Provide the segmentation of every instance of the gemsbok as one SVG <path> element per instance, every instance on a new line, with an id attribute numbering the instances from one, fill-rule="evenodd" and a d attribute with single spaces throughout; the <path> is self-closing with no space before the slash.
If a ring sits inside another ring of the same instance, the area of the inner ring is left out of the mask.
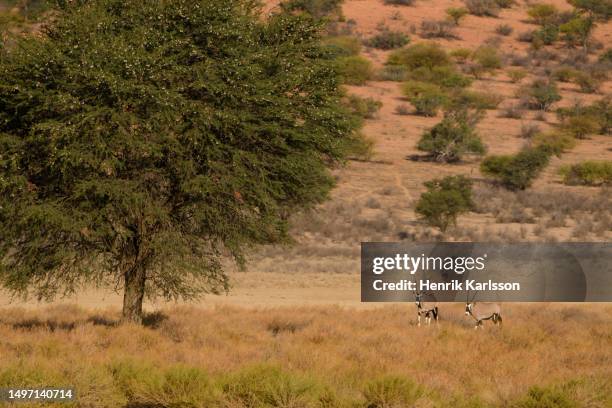
<path id="1" fill-rule="evenodd" d="M 478 303 L 474 302 L 475 294 L 471 301 L 469 299 L 469 292 L 466 301 L 465 314 L 471 316 L 475 321 L 475 329 L 484 328 L 483 323 L 486 320 L 491 320 L 495 325 L 499 324 L 501 327 L 502 323 L 501 308 L 499 304 L 495 303 Z"/>
<path id="2" fill-rule="evenodd" d="M 417 309 L 417 324 L 420 328 L 421 322 L 421 316 L 425 316 L 425 324 L 430 325 L 432 317 L 437 323 L 439 317 L 438 308 L 436 302 L 423 301 L 423 295 L 427 294 L 431 295 L 431 293 L 413 292 L 415 295 L 415 302 Z"/>

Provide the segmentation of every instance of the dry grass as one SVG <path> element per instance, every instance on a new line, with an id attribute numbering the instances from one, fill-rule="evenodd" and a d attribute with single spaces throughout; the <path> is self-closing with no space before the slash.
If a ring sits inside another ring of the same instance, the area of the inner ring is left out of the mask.
<path id="1" fill-rule="evenodd" d="M 521 406 L 532 386 L 544 387 L 545 392 L 559 392 L 576 406 L 605 407 L 612 403 L 612 347 L 612 305 L 504 305 L 504 327 L 474 331 L 460 304 L 444 304 L 440 306 L 442 319 L 438 327 L 415 327 L 413 305 L 393 306 L 361 311 L 336 307 L 299 307 L 258 310 L 226 307 L 208 310 L 184 307 L 166 310 L 148 315 L 145 327 L 117 326 L 118 313 L 114 311 L 91 313 L 75 307 L 56 307 L 38 311 L 4 310 L 0 313 L 0 386 L 73 385 L 78 389 L 79 407 L 248 407 L 288 407 Z M 258 396 L 262 389 L 274 391 L 276 402 L 249 405 L 244 395 Z M 403 401 L 414 396 L 413 404 L 370 405 L 373 398 Z"/>

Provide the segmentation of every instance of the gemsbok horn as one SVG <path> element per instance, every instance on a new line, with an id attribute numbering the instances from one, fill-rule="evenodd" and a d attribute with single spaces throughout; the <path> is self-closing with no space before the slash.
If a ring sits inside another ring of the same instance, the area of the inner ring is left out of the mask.
<path id="1" fill-rule="evenodd" d="M 432 317 L 437 323 L 439 317 L 438 308 L 436 302 L 423 301 L 423 295 L 426 294 L 432 295 L 429 293 L 418 292 L 412 291 L 415 295 L 415 302 L 417 309 L 417 325 L 420 326 L 421 324 L 421 316 L 424 316 L 426 325 L 430 325 Z"/>
<path id="2" fill-rule="evenodd" d="M 483 328 L 483 322 L 486 320 L 491 320 L 495 325 L 502 324 L 501 308 L 499 304 L 495 303 L 478 303 L 474 302 L 476 295 L 475 293 L 470 302 L 469 297 L 469 290 L 466 299 L 465 314 L 471 316 L 475 321 L 475 329 Z"/>

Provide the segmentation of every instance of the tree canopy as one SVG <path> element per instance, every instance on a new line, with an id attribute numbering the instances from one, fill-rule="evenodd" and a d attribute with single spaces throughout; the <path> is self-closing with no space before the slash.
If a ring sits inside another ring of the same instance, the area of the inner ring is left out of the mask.
<path id="1" fill-rule="evenodd" d="M 221 263 L 222 256 L 230 255 L 240 263 L 249 245 L 285 241 L 289 214 L 324 200 L 334 183 L 328 168 L 344 159 L 351 148 L 359 143 L 354 119 L 340 106 L 341 95 L 335 70 L 319 40 L 320 27 L 309 17 L 278 14 L 265 19 L 260 16 L 256 0 L 85 0 L 64 3 L 40 35 L 23 38 L 0 55 L 0 283 L 14 293 L 46 299 L 76 291 L 85 282 L 124 288 L 124 320 L 140 322 L 143 295 L 188 299 L 229 288 Z"/>

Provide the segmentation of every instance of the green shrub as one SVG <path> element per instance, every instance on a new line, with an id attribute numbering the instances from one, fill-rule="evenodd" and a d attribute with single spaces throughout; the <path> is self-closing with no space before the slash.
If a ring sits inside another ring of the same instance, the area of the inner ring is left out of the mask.
<path id="1" fill-rule="evenodd" d="M 344 0 L 287 0 L 281 3 L 282 9 L 289 12 L 298 11 L 306 12 L 316 18 L 321 18 L 332 15 L 341 15 L 341 5 Z"/>
<path id="2" fill-rule="evenodd" d="M 431 69 L 438 66 L 445 66 L 452 65 L 452 61 L 446 52 L 445 52 L 438 43 L 424 42 L 426 43 L 418 43 L 402 49 L 394 51 L 389 57 L 387 63 L 389 65 L 403 65 L 412 70 L 423 67 Z"/>
<path id="3" fill-rule="evenodd" d="M 573 81 L 578 71 L 575 68 L 567 66 L 562 66 L 552 71 L 552 78 L 557 81 L 564 82 L 568 83 Z"/>
<path id="4" fill-rule="evenodd" d="M 555 19 L 558 13 L 558 9 L 554 5 L 550 4 L 539 3 L 532 6 L 528 9 L 527 13 L 535 24 L 543 25 Z"/>
<path id="5" fill-rule="evenodd" d="M 558 40 L 559 34 L 559 29 L 557 25 L 551 24 L 546 24 L 539 29 L 533 32 L 533 37 L 531 41 L 534 48 L 536 49 L 540 48 L 544 45 L 551 45 Z"/>
<path id="6" fill-rule="evenodd" d="M 288 373 L 275 366 L 265 365 L 255 365 L 241 370 L 228 376 L 222 384 L 223 393 L 230 402 L 240 406 L 249 407 L 306 407 L 313 406 L 322 389 L 311 381 L 305 378 Z"/>
<path id="7" fill-rule="evenodd" d="M 535 134 L 532 138 L 532 147 L 536 148 L 540 147 L 552 154 L 558 156 L 576 146 L 576 139 L 568 132 L 560 130 L 547 131 L 549 132 Z"/>
<path id="8" fill-rule="evenodd" d="M 450 56 L 456 60 L 460 64 L 464 63 L 470 58 L 472 54 L 472 50 L 471 50 L 467 48 L 460 48 L 454 50 L 450 52 Z"/>
<path id="9" fill-rule="evenodd" d="M 339 74 L 343 83 L 351 85 L 364 85 L 372 76 L 373 72 L 372 63 L 367 59 L 360 56 L 350 56 L 336 59 Z"/>
<path id="10" fill-rule="evenodd" d="M 499 14 L 500 5 L 494 0 L 465 0 L 466 7 L 471 14 L 478 16 L 482 16 L 497 17 Z"/>
<path id="11" fill-rule="evenodd" d="M 572 116 L 562 123 L 561 127 L 564 131 L 569 133 L 574 137 L 579 139 L 583 139 L 590 135 L 595 134 L 600 130 L 600 124 L 598 118 L 593 115 L 581 115 L 579 116 Z"/>
<path id="12" fill-rule="evenodd" d="M 110 368 L 115 384 L 128 399 L 131 405 L 138 406 L 167 406 L 203 408 L 214 405 L 219 398 L 218 391 L 208 375 L 199 369 L 180 366 L 176 366 L 163 370 L 144 363 L 138 363 L 129 360 L 111 363 Z"/>
<path id="13" fill-rule="evenodd" d="M 513 27 L 507 24 L 501 24 L 496 27 L 495 32 L 500 35 L 505 36 L 506 36 L 510 35 L 513 31 Z"/>
<path id="14" fill-rule="evenodd" d="M 462 7 L 453 7 L 446 9 L 446 12 L 448 20 L 453 22 L 455 25 L 459 25 L 461 19 L 465 17 L 469 12 L 466 8 Z"/>
<path id="15" fill-rule="evenodd" d="M 497 48 L 490 46 L 482 46 L 475 50 L 472 56 L 472 60 L 481 66 L 485 71 L 491 71 L 496 69 L 501 68 L 502 63 L 501 58 L 498 53 Z"/>
<path id="16" fill-rule="evenodd" d="M 382 102 L 369 97 L 365 98 L 354 95 L 349 95 L 346 100 L 346 104 L 350 111 L 354 114 L 361 118 L 366 119 L 370 119 L 374 118 L 382 106 Z"/>
<path id="17" fill-rule="evenodd" d="M 409 379 L 402 377 L 390 376 L 386 376 L 379 379 L 374 380 L 366 384 L 362 392 L 365 399 L 365 406 L 369 408 L 382 408 L 412 406 L 423 394 L 423 389 Z"/>
<path id="18" fill-rule="evenodd" d="M 515 155 L 504 155 L 490 156 L 484 159 L 481 165 L 481 170 L 484 174 L 495 177 L 506 187 L 513 190 L 523 190 L 530 186 L 534 180 L 546 166 L 549 162 L 551 154 L 550 150 L 544 146 L 534 148 L 527 148 Z"/>
<path id="19" fill-rule="evenodd" d="M 409 43 L 410 41 L 409 37 L 405 34 L 401 32 L 386 29 L 364 41 L 364 44 L 369 47 L 385 50 L 400 48 Z"/>
<path id="20" fill-rule="evenodd" d="M 385 81 L 389 81 L 402 82 L 408 79 L 409 75 L 409 71 L 407 67 L 400 65 L 385 65 L 382 69 L 377 72 L 376 77 L 378 80 Z"/>
<path id="21" fill-rule="evenodd" d="M 526 70 L 516 68 L 514 69 L 509 69 L 507 72 L 508 76 L 510 79 L 512 83 L 518 83 L 527 76 Z"/>
<path id="22" fill-rule="evenodd" d="M 572 165 L 564 166 L 559 170 L 564 179 L 564 183 L 570 185 L 587 185 L 591 186 L 612 185 L 612 161 L 587 161 Z"/>
<path id="23" fill-rule="evenodd" d="M 472 182 L 464 176 L 450 176 L 442 179 L 437 179 L 424 183 L 427 188 L 426 192 L 422 194 L 415 208 L 415 212 L 421 216 L 429 225 L 439 228 L 442 232 L 446 231 L 449 226 L 456 225 L 456 220 L 458 215 L 469 211 L 473 208 L 474 204 L 472 200 Z M 383 407 L 391 405 L 375 405 Z"/>
<path id="24" fill-rule="evenodd" d="M 559 26 L 559 32 L 563 34 L 563 40 L 571 47 L 576 46 L 580 46 L 586 49 L 591 32 L 594 26 L 594 19 L 587 17 L 578 16 Z"/>
<path id="25" fill-rule="evenodd" d="M 481 116 L 479 112 L 475 113 L 471 113 L 466 109 L 448 111 L 443 120 L 427 131 L 422 136 L 417 145 L 418 149 L 429 153 L 436 161 L 453 162 L 459 161 L 466 154 L 474 154 L 481 155 L 485 153 L 486 149 L 476 131 L 475 126 Z"/>
<path id="26" fill-rule="evenodd" d="M 607 97 L 601 99 L 589 106 L 585 106 L 580 104 L 575 104 L 574 106 L 565 108 L 559 108 L 556 112 L 562 126 L 575 117 L 588 117 L 594 120 L 596 120 L 599 126 L 599 130 L 594 133 L 610 134 L 612 127 L 612 97 L 607 96 Z"/>
<path id="27" fill-rule="evenodd" d="M 535 79 L 530 86 L 523 87 L 519 92 L 519 96 L 524 97 L 526 100 L 528 107 L 532 109 L 538 109 L 544 111 L 548 111 L 552 105 L 561 99 L 556 83 L 554 81 L 546 79 Z"/>
<path id="28" fill-rule="evenodd" d="M 323 42 L 324 46 L 329 50 L 330 55 L 334 58 L 354 56 L 358 55 L 361 51 L 361 42 L 357 38 L 349 36 L 334 36 L 332 37 L 327 37 Z"/>
<path id="29" fill-rule="evenodd" d="M 440 108 L 448 102 L 448 95 L 437 85 L 429 83 L 416 81 L 408 81 L 403 86 L 403 92 L 409 101 L 415 108 L 418 115 L 427 116 L 436 116 Z"/>
<path id="30" fill-rule="evenodd" d="M 435 84 L 446 89 L 455 89 L 464 88 L 470 86 L 472 82 L 470 78 L 460 73 L 453 66 L 439 66 L 431 69 L 423 67 L 414 70 L 409 73 L 409 78 L 421 82 L 426 82 Z"/>

